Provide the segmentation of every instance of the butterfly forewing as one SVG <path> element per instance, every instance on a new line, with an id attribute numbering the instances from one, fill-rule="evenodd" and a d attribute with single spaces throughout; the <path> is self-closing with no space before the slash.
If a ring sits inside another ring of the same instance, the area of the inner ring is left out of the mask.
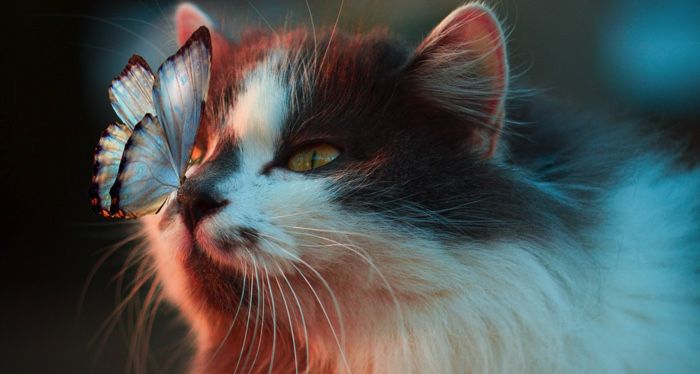
<path id="1" fill-rule="evenodd" d="M 183 176 L 191 155 L 208 90 L 211 64 L 211 44 L 209 32 L 203 27 L 196 31 L 179 51 L 163 63 L 159 69 L 153 89 L 153 95 L 157 116 L 163 127 L 170 151 L 171 160 L 179 178 Z"/>
<path id="2" fill-rule="evenodd" d="M 148 113 L 135 128 L 125 147 L 116 180 L 110 191 L 111 199 L 110 215 L 119 218 L 134 218 L 149 214 L 156 213 L 165 202 L 168 196 L 179 187 L 179 176 L 170 163 L 169 153 L 163 128 L 157 119 Z"/>
<path id="3" fill-rule="evenodd" d="M 152 91 L 155 78 L 149 66 L 143 58 L 137 55 L 132 56 L 127 65 L 119 76 L 113 80 L 109 88 L 109 97 L 113 108 L 115 112 L 124 123 L 132 130 L 140 120 L 148 113 L 155 114 L 155 110 L 152 95 Z"/>
<path id="4" fill-rule="evenodd" d="M 91 202 L 94 210 L 104 216 L 110 216 L 111 201 L 110 190 L 116 179 L 119 169 L 119 165 L 127 142 L 132 133 L 132 129 L 123 124 L 110 124 L 103 133 L 95 149 L 93 169 L 92 185 L 90 190 Z"/>

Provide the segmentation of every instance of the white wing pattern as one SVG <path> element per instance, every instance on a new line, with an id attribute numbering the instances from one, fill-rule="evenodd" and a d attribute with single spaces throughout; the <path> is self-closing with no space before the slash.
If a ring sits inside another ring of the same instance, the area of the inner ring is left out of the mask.
<path id="1" fill-rule="evenodd" d="M 211 64 L 211 44 L 209 31 L 201 26 L 177 52 L 163 63 L 155 77 L 146 62 L 139 56 L 133 56 L 120 76 L 114 79 L 109 89 L 109 95 L 114 111 L 123 123 L 112 124 L 103 133 L 95 150 L 92 184 L 90 191 L 92 207 L 102 216 L 116 218 L 136 218 L 148 214 L 157 213 L 172 192 L 178 189 L 183 179 L 191 155 L 208 89 Z"/>
<path id="2" fill-rule="evenodd" d="M 116 78 L 112 82 L 108 90 L 111 103 L 114 110 L 123 123 L 133 130 L 137 123 L 148 113 L 155 113 L 155 109 L 153 104 L 152 89 L 155 78 L 147 62 L 140 56 L 134 55 L 130 59 L 123 72 Z"/>
<path id="3" fill-rule="evenodd" d="M 183 175 L 191 154 L 208 89 L 210 72 L 211 58 L 210 36 L 206 28 L 199 28 L 176 54 L 165 61 L 158 70 L 158 76 L 153 89 L 153 97 L 156 104 L 156 115 L 165 126 L 165 135 L 173 157 L 173 162 L 180 176 Z"/>
<path id="4" fill-rule="evenodd" d="M 147 114 L 135 128 L 124 149 L 117 178 L 110 190 L 111 200 L 111 215 L 118 218 L 134 218 L 157 212 L 165 202 L 169 194 L 177 189 L 180 183 L 178 173 L 171 167 L 169 151 L 165 138 L 163 128 L 156 118 L 152 114 Z"/>
<path id="5" fill-rule="evenodd" d="M 91 203 L 95 211 L 104 216 L 109 216 L 111 201 L 110 190 L 117 176 L 121 159 L 125 145 L 133 131 L 125 124 L 116 123 L 109 125 L 102 135 L 95 150 L 93 169 L 92 185 L 90 189 Z"/>
<path id="6" fill-rule="evenodd" d="M 151 92 L 155 78 L 149 66 L 141 56 L 133 55 L 121 74 L 113 80 L 108 90 L 111 103 L 114 110 L 122 122 L 110 125 L 103 133 L 95 150 L 92 185 L 90 190 L 91 200 L 94 209 L 100 214 L 106 217 L 110 216 L 111 200 L 110 189 L 116 179 L 124 147 L 137 123 L 148 113 L 155 113 Z"/>

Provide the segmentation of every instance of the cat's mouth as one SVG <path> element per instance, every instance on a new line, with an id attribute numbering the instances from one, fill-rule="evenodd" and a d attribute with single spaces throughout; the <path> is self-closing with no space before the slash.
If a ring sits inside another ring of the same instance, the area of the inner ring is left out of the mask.
<path id="1" fill-rule="evenodd" d="M 193 252 L 199 252 L 208 254 L 216 257 L 236 255 L 244 251 L 252 251 L 257 247 L 258 243 L 259 234 L 254 228 L 246 227 L 236 227 L 224 229 L 217 228 L 216 220 L 215 216 L 206 217 L 195 225 L 187 224 L 187 219 L 178 203 L 167 205 L 158 226 L 161 232 L 173 230 L 179 231 L 189 243 Z"/>
<path id="2" fill-rule="evenodd" d="M 240 270 L 250 258 L 250 257 L 259 252 L 257 231 L 251 228 L 243 227 L 230 228 L 226 230 L 217 230 L 209 225 L 205 225 L 194 230 L 185 230 L 190 237 L 192 245 L 192 250 L 203 254 L 211 258 L 217 265 L 234 270 Z"/>
<path id="3" fill-rule="evenodd" d="M 263 269 L 272 276 L 289 271 L 290 265 L 297 257 L 293 241 L 270 225 L 261 229 L 232 222 L 231 217 L 220 214 L 214 214 L 203 218 L 195 225 L 188 225 L 180 207 L 176 202 L 165 207 L 161 219 L 158 224 L 160 231 L 168 238 L 170 232 L 180 237 L 179 241 L 185 250 L 185 256 L 182 263 L 188 273 L 194 273 L 195 284 L 204 287 L 217 287 L 220 282 L 240 281 L 246 272 L 252 273 L 256 267 Z M 200 274 L 211 271 L 221 275 L 201 279 Z M 196 267 L 192 262 L 188 257 L 196 259 Z"/>

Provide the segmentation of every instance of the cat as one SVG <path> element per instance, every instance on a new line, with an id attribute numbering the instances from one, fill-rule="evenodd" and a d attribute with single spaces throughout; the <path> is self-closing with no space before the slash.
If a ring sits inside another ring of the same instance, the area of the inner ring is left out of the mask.
<path id="1" fill-rule="evenodd" d="M 168 301 L 178 309 L 191 328 L 196 353 L 189 370 L 194 373 L 268 372 L 275 373 L 503 373 L 700 372 L 700 312 L 698 285 L 700 242 L 700 170 L 678 163 L 678 149 L 663 146 L 662 138 L 632 123 L 575 112 L 539 95 L 518 98 L 510 84 L 505 38 L 494 12 L 479 2 L 456 8 L 414 49 L 381 32 L 358 35 L 297 29 L 246 33 L 236 42 L 213 30 L 211 19 L 192 4 L 180 4 L 175 14 L 177 38 L 182 43 L 202 24 L 212 31 L 212 76 L 195 152 L 203 154 L 191 167 L 182 186 L 157 215 L 141 218 L 150 256 Z"/>

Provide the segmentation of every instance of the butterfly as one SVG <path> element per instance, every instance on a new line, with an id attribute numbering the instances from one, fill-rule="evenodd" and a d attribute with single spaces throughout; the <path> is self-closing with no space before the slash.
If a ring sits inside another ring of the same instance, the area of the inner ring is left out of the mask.
<path id="1" fill-rule="evenodd" d="M 105 217 L 118 218 L 136 218 L 159 211 L 173 191 L 177 190 L 184 180 L 194 145 L 208 91 L 211 66 L 211 37 L 206 27 L 199 27 L 176 53 L 164 61 L 155 75 L 145 60 L 136 54 L 131 58 L 121 74 L 112 81 L 108 91 L 112 107 L 121 121 L 109 125 L 102 134 L 95 149 L 92 182 L 90 189 L 91 203 L 95 211 Z"/>

